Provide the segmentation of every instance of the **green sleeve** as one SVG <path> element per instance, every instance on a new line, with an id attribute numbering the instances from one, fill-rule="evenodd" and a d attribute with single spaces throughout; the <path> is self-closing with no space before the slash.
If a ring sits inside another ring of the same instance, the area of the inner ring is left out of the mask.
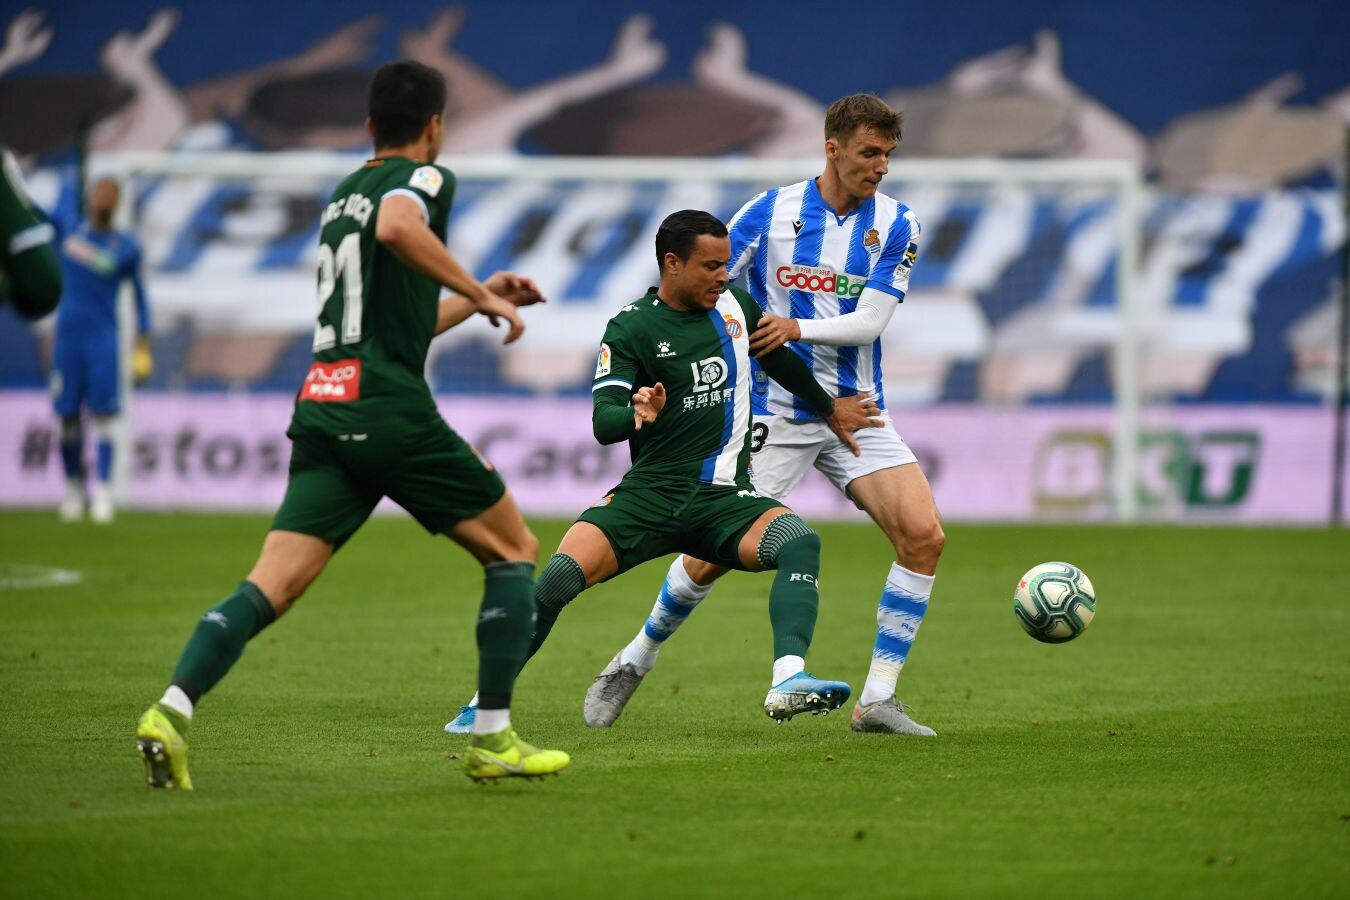
<path id="1" fill-rule="evenodd" d="M 834 399 L 814 378 L 810 370 L 799 356 L 785 345 L 758 359 L 768 376 L 795 395 L 806 400 L 821 417 L 827 417 L 834 412 Z"/>
<path id="2" fill-rule="evenodd" d="M 593 392 L 593 433 L 599 443 L 607 445 L 629 439 L 636 434 L 635 420 L 628 391 L 618 386 L 608 386 Z"/>
<path id="3" fill-rule="evenodd" d="M 795 395 L 804 398 L 820 416 L 826 417 L 834 412 L 834 398 L 820 386 L 805 363 L 785 345 L 762 357 L 758 360 L 769 377 Z M 747 331 L 752 334 L 762 318 L 762 311 L 752 296 L 739 288 L 731 287 L 733 296 L 737 299 L 746 317 Z"/>
<path id="4" fill-rule="evenodd" d="M 60 266 L 54 247 L 55 229 L 43 214 L 29 202 L 23 188 L 16 169 L 6 162 L 0 174 L 0 296 L 7 296 L 21 314 L 30 319 L 40 318 L 56 308 L 61 294 L 61 279 Z"/>

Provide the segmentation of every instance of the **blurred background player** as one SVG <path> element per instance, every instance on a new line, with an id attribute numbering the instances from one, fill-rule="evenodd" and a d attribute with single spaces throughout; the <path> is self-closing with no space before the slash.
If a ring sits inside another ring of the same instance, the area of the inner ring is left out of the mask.
<path id="1" fill-rule="evenodd" d="M 510 723 L 509 699 L 534 626 L 533 576 L 538 546 L 499 475 L 440 416 L 423 372 L 432 337 L 479 313 L 509 323 L 508 344 L 525 330 L 515 306 L 542 300 L 533 281 L 503 272 L 480 284 L 448 251 L 443 241 L 456 187 L 453 173 L 434 164 L 442 144 L 446 86 L 440 73 L 414 61 L 383 65 L 370 80 L 368 106 L 374 157 L 338 185 L 321 216 L 318 286 L 320 308 L 313 339 L 313 362 L 300 390 L 288 434 L 293 442 L 287 490 L 257 562 L 243 583 L 200 618 L 162 698 L 144 713 L 137 727 L 137 747 L 152 787 L 191 789 L 185 737 L 196 705 L 239 659 L 247 642 L 292 606 L 386 495 L 409 511 L 429 533 L 446 535 L 469 551 L 486 571 L 478 627 L 480 714 L 465 762 L 466 775 L 478 781 L 555 773 L 570 763 L 566 752 L 534 748 L 518 738 Z M 457 293 L 438 302 L 442 285 Z"/>
<path id="2" fill-rule="evenodd" d="M 118 295 L 124 282 L 130 282 L 135 300 L 137 337 L 132 361 L 133 379 L 141 382 L 150 376 L 153 366 L 149 348 L 150 313 L 141 275 L 141 248 L 132 234 L 112 227 L 120 199 L 119 184 L 108 177 L 96 181 L 89 196 L 87 218 L 82 221 L 78 214 L 78 189 L 69 185 L 53 217 L 57 225 L 64 290 L 56 324 L 51 381 L 55 410 L 60 420 L 60 449 L 66 481 L 65 496 L 58 510 L 62 521 L 73 522 L 83 518 L 86 502 L 83 409 L 91 413 L 96 441 L 96 475 L 90 494 L 89 511 L 92 522 L 111 523 L 114 512 L 112 478 L 117 421 L 121 406 L 120 343 L 118 320 Z"/>
<path id="3" fill-rule="evenodd" d="M 56 308 L 61 296 L 61 272 L 53 246 L 56 230 L 43 213 L 29 198 L 16 161 L 7 149 L 0 147 L 0 301 L 9 301 L 20 314 L 29 319 L 37 319 L 49 314 Z"/>
<path id="4" fill-rule="evenodd" d="M 773 636 L 773 668 L 764 710 L 780 724 L 802 712 L 827 713 L 845 703 L 851 691 L 846 683 L 817 678 L 803 669 L 817 618 L 820 537 L 797 515 L 771 496 L 755 490 L 749 478 L 751 408 L 750 333 L 762 314 L 753 297 L 728 285 L 727 263 L 732 250 L 725 225 L 709 212 L 685 209 L 665 217 L 655 237 L 661 284 L 627 305 L 609 322 L 601 344 L 592 386 L 594 436 L 603 445 L 629 440 L 634 464 L 610 493 L 583 513 L 571 527 L 536 584 L 537 619 L 530 656 L 543 644 L 563 608 L 583 591 L 647 561 L 676 551 L 697 553 L 725 567 L 755 572 L 777 570 L 768 600 Z M 816 382 L 800 358 L 784 348 L 767 354 L 758 369 L 806 407 L 846 446 L 857 452 L 852 430 L 870 425 L 865 403 L 855 397 L 838 403 Z M 476 722 L 475 696 L 445 728 L 450 732 L 464 731 Z"/>
<path id="5" fill-rule="evenodd" d="M 881 527 L 897 553 L 883 586 L 877 614 L 877 633 L 867 680 L 852 714 L 853 730 L 932 736 L 935 731 L 912 720 L 895 698 L 895 686 L 927 607 L 945 538 L 931 489 L 915 457 L 884 412 L 880 336 L 905 295 L 918 250 L 919 222 L 907 206 L 877 191 L 900 137 L 901 117 L 876 96 L 858 93 L 832 103 L 825 116 L 825 167 L 820 177 L 767 191 L 748 202 L 732 220 L 730 274 L 742 278 L 765 314 L 752 338 L 751 349 L 759 358 L 788 344 L 836 397 L 877 396 L 883 427 L 857 432 L 861 454 L 855 456 L 808 406 L 756 373 L 753 471 L 756 489 L 767 496 L 786 497 L 813 465 Z M 587 724 L 600 727 L 611 725 L 656 659 L 659 649 L 728 568 L 683 556 L 673 563 L 648 620 L 629 645 L 600 673 L 586 698 Z"/>

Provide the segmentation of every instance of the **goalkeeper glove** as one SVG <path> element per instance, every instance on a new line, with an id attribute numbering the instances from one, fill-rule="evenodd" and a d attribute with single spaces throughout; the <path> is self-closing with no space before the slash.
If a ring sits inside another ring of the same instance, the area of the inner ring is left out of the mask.
<path id="1" fill-rule="evenodd" d="M 137 338 L 132 357 L 132 373 L 134 381 L 139 384 L 148 380 L 153 373 L 154 367 L 148 336 L 142 335 Z"/>

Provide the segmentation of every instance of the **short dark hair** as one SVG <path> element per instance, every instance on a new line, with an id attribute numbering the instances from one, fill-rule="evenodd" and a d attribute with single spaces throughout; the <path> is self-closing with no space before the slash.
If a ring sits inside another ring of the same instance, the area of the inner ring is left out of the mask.
<path id="1" fill-rule="evenodd" d="M 658 268 L 663 269 L 665 254 L 674 252 L 681 261 L 687 261 L 699 237 L 706 234 L 719 239 L 728 235 L 728 230 L 722 221 L 706 211 L 685 209 L 668 215 L 662 222 L 657 231 L 655 245 Z"/>
<path id="2" fill-rule="evenodd" d="M 825 118 L 825 137 L 847 142 L 859 127 L 869 127 L 880 136 L 898 141 L 901 137 L 902 113 L 896 111 L 875 95 L 867 93 L 857 93 L 836 100 L 827 110 Z"/>
<path id="3" fill-rule="evenodd" d="M 415 141 L 432 117 L 444 113 L 447 96 L 446 81 L 439 71 L 415 61 L 404 60 L 383 64 L 371 77 L 368 93 L 368 111 L 375 148 L 399 147 Z"/>

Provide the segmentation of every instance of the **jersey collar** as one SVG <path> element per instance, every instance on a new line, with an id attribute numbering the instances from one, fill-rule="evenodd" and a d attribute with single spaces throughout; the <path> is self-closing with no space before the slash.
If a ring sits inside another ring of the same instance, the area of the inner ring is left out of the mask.
<path id="1" fill-rule="evenodd" d="M 841 216 L 825 201 L 818 188 L 816 178 L 814 177 L 807 181 L 806 194 L 808 204 L 822 213 L 833 216 L 837 225 L 842 226 L 851 218 L 870 204 L 875 203 L 875 195 L 859 204 L 859 206 L 849 213 Z"/>

